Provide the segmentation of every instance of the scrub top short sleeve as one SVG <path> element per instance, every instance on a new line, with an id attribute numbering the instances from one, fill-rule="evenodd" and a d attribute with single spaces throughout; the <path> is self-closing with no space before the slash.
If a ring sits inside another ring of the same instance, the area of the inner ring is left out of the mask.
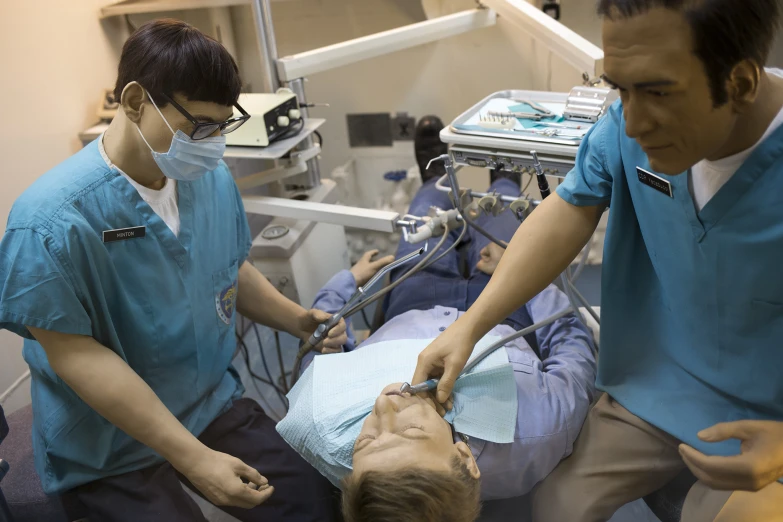
<path id="1" fill-rule="evenodd" d="M 557 187 L 557 194 L 565 201 L 576 206 L 593 206 L 609 202 L 612 195 L 613 178 L 611 172 L 622 172 L 622 169 L 614 169 L 610 168 L 619 158 L 618 130 L 622 119 L 622 109 L 618 102 L 612 106 L 608 112 L 587 134 L 583 140 L 578 151 L 574 169 L 567 175 L 563 183 Z M 617 150 L 617 158 L 609 158 L 607 151 Z"/>
<path id="2" fill-rule="evenodd" d="M 252 244 L 252 237 L 240 192 L 237 186 L 234 184 L 234 194 L 236 202 L 237 236 L 237 244 L 239 256 L 239 267 L 248 258 Z M 221 161 L 221 165 L 227 170 L 230 176 L 230 172 L 226 164 Z"/>
<path id="3" fill-rule="evenodd" d="M 34 339 L 24 325 L 69 334 L 92 335 L 91 322 L 59 258 L 58 249 L 51 238 L 28 228 L 14 229 L 9 227 L 0 244 L 0 279 L 2 286 L 0 317 L 0 326 L 29 339 Z"/>

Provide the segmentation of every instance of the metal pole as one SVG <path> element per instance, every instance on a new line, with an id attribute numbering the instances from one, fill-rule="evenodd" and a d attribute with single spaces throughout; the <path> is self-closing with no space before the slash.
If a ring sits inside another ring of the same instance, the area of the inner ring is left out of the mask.
<path id="1" fill-rule="evenodd" d="M 307 161 L 308 172 L 295 177 L 289 178 L 290 184 L 303 186 L 309 189 L 321 185 L 321 180 L 320 165 L 317 157 Z M 306 120 L 309 116 L 309 112 L 307 107 L 302 107 L 307 101 L 304 86 L 304 80 L 300 78 L 288 82 L 288 87 L 296 94 L 300 104 L 301 115 Z M 311 148 L 315 143 L 312 134 L 304 140 L 295 150 L 305 150 Z"/>
<path id="2" fill-rule="evenodd" d="M 265 92 L 274 93 L 280 86 L 280 82 L 277 70 L 277 63 L 278 55 L 272 17 L 270 0 L 252 0 L 252 8 L 257 34 L 257 38 L 260 54 L 263 61 L 262 68 Z"/>

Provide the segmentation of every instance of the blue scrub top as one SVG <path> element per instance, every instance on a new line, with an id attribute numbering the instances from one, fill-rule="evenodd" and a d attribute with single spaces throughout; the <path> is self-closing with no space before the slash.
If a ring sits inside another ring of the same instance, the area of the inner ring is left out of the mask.
<path id="1" fill-rule="evenodd" d="M 688 188 L 688 173 L 677 176 L 655 174 L 671 183 L 672 197 L 640 182 L 637 166 L 654 173 L 645 154 L 635 140 L 626 137 L 622 106 L 618 100 L 580 146 L 576 167 L 558 188 L 558 194 L 569 203 L 582 206 L 610 203 L 610 209 L 603 264 L 601 346 L 597 384 L 635 415 L 707 454 L 727 455 L 740 453 L 738 440 L 714 444 L 700 442 L 696 433 L 717 423 L 747 419 L 783 420 L 783 279 L 780 274 L 783 257 L 783 127 L 779 129 L 755 150 L 747 161 L 698 214 Z"/>
<path id="2" fill-rule="evenodd" d="M 238 268 L 248 255 L 251 241 L 241 197 L 225 163 L 195 182 L 177 182 L 181 228 L 178 238 L 118 171 L 105 165 L 95 141 L 36 181 L 14 204 L 0 248 L 0 326 L 25 337 L 24 356 L 32 371 L 33 439 L 36 467 L 46 493 L 59 492 L 101 478 L 144 468 L 163 461 L 161 457 L 119 430 L 84 403 L 51 369 L 41 345 L 33 340 L 25 325 L 52 331 L 91 336 L 121 357 L 150 387 L 187 429 L 197 436 L 244 391 L 231 363 L 236 346 L 234 331 Z M 145 226 L 145 237 L 104 243 L 103 231 Z"/>

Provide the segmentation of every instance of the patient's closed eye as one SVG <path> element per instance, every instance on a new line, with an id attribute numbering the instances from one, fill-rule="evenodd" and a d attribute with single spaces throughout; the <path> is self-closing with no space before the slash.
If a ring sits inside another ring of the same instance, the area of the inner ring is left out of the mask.
<path id="1" fill-rule="evenodd" d="M 355 442 L 354 447 L 354 452 L 361 450 L 364 446 L 360 447 L 360 443 L 366 440 L 374 440 L 377 438 L 373 435 L 369 434 L 365 434 L 358 437 Z M 408 424 L 395 433 L 401 434 L 409 430 L 417 429 L 416 430 L 424 431 L 423 426 L 416 424 Z"/>
<path id="2" fill-rule="evenodd" d="M 359 447 L 360 443 L 366 440 L 374 440 L 376 436 L 367 434 L 366 435 L 362 435 L 356 439 L 354 446 L 354 451 L 358 451 L 360 449 Z"/>

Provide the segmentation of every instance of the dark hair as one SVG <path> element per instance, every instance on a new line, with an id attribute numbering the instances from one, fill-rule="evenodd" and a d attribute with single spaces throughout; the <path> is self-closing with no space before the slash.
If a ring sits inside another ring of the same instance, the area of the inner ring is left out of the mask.
<path id="1" fill-rule="evenodd" d="M 598 0 L 598 14 L 611 19 L 615 17 L 628 18 L 643 14 L 656 7 L 683 11 L 692 29 L 695 53 L 703 63 L 709 80 L 714 104 L 719 107 L 728 101 L 726 83 L 733 68 L 744 60 L 751 60 L 762 68 L 767 60 L 779 26 L 781 9 L 779 5 L 780 0 Z"/>
<path id="2" fill-rule="evenodd" d="M 423 178 L 428 179 L 427 171 L 426 167 L 430 160 L 448 152 L 448 146 L 440 140 L 439 134 L 444 127 L 442 120 L 438 117 L 433 115 L 429 115 L 420 119 L 416 126 L 414 140 L 414 145 L 416 160 Z M 439 162 L 432 165 L 430 169 L 431 176 L 440 176 L 445 173 L 445 169 L 442 163 Z"/>
<path id="3" fill-rule="evenodd" d="M 369 471 L 358 476 L 350 475 L 343 482 L 342 510 L 346 522 L 474 522 L 480 514 L 480 482 L 472 477 L 467 467 L 457 456 L 451 461 L 452 473 L 418 469 L 413 469 L 390 472 Z"/>
<path id="4" fill-rule="evenodd" d="M 241 82 L 237 66 L 233 58 L 221 44 L 187 23 L 172 19 L 159 19 L 144 24 L 133 33 L 123 46 L 114 93 L 115 98 L 119 103 L 123 90 L 129 82 L 136 81 L 149 92 L 160 108 L 167 103 L 160 95 L 179 93 L 189 100 L 211 102 L 231 107 L 237 100 L 241 90 Z"/>

